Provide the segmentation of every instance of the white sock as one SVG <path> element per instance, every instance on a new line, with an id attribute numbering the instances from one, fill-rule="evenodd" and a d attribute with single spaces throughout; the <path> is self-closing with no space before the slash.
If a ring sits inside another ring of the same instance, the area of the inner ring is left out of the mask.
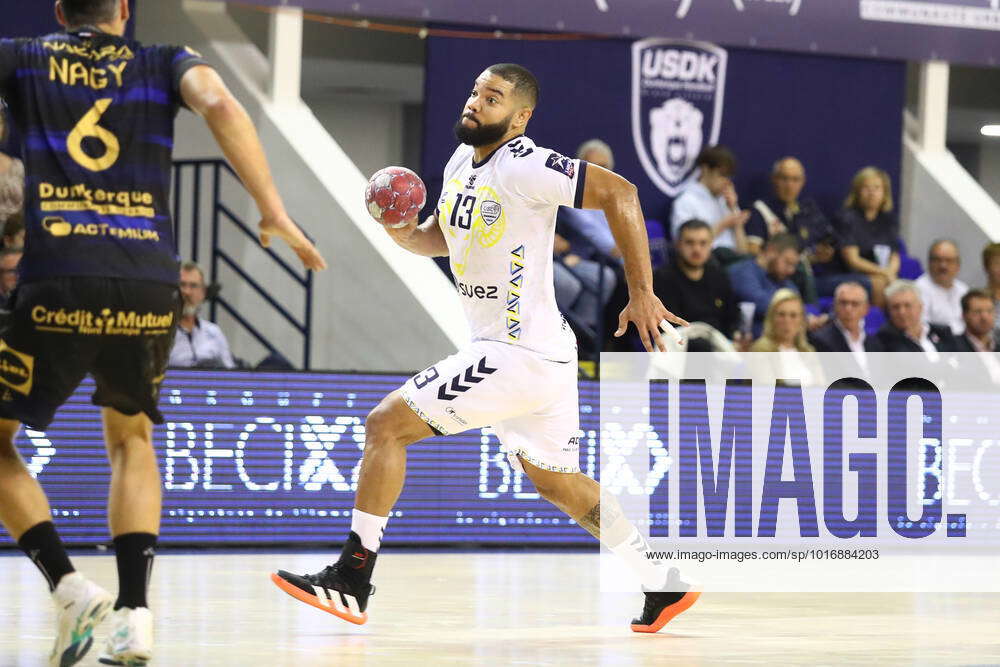
<path id="1" fill-rule="evenodd" d="M 372 552 L 377 552 L 379 548 L 388 518 L 387 516 L 379 516 L 370 514 L 354 508 L 352 514 L 351 531 L 356 533 L 359 537 L 364 548 Z"/>
<path id="2" fill-rule="evenodd" d="M 650 547 L 648 543 L 635 527 L 630 525 L 628 535 L 625 539 L 616 545 L 605 544 L 625 565 L 637 575 L 643 587 L 651 591 L 661 591 L 666 582 L 668 575 L 668 568 L 664 562 L 647 558 Z"/>

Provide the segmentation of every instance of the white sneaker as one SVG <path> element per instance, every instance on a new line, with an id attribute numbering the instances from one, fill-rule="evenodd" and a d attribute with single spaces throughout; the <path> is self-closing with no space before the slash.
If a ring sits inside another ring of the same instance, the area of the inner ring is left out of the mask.
<path id="1" fill-rule="evenodd" d="M 57 638 L 49 659 L 49 667 L 67 667 L 74 665 L 82 659 L 93 643 L 92 631 L 105 617 L 113 606 L 115 597 L 76 571 L 62 577 L 53 595 L 57 610 Z"/>
<path id="2" fill-rule="evenodd" d="M 122 607 L 112 614 L 111 626 L 105 648 L 99 658 L 100 663 L 110 665 L 121 665 L 129 667 L 140 667 L 146 664 L 151 658 L 153 639 L 153 615 L 147 607 L 133 609 Z"/>

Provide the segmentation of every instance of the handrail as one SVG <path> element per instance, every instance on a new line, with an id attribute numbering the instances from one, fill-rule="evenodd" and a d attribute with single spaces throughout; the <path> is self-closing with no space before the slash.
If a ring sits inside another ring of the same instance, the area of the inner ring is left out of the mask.
<path id="1" fill-rule="evenodd" d="M 287 299 L 277 297 L 241 267 L 231 253 L 221 247 L 221 231 L 226 224 L 256 244 L 259 236 L 222 199 L 221 185 L 224 171 L 239 183 L 239 177 L 226 161 L 215 159 L 175 160 L 173 168 L 174 193 L 173 198 L 174 239 L 180 253 L 183 241 L 187 243 L 191 260 L 198 262 L 200 250 L 207 248 L 209 255 L 209 284 L 217 281 L 221 264 L 234 273 L 302 336 L 302 369 L 310 370 L 313 314 L 312 307 L 313 272 L 296 270 L 270 248 L 260 249 L 304 290 L 304 304 L 302 317 L 296 317 L 287 306 Z M 217 295 L 211 299 L 210 318 L 215 321 L 219 306 L 240 326 L 271 353 L 281 354 L 277 348 L 248 317 L 242 314 L 231 300 Z M 184 175 L 191 172 L 191 188 L 190 205 L 186 207 Z M 203 178 L 210 178 L 211 203 L 203 202 Z M 207 211 L 210 219 L 209 239 L 203 238 L 202 217 Z"/>

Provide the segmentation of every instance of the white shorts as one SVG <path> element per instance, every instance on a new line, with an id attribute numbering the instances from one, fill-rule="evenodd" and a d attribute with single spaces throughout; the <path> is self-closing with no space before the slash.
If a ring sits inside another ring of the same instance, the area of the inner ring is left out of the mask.
<path id="1" fill-rule="evenodd" d="M 400 390 L 403 400 L 425 422 L 443 436 L 492 425 L 512 466 L 521 471 L 520 457 L 537 467 L 556 472 L 579 473 L 579 409 L 576 361 L 561 363 L 547 360 L 535 353 L 513 345 L 492 341 L 477 341 L 409 379 Z"/>

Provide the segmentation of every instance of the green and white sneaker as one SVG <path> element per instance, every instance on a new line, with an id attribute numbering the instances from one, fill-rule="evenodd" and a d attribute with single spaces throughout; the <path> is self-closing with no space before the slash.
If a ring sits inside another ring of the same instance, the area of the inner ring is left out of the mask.
<path id="1" fill-rule="evenodd" d="M 69 667 L 78 663 L 85 655 L 93 643 L 93 630 L 107 615 L 112 608 L 115 597 L 76 571 L 62 577 L 53 594 L 54 601 L 57 608 L 57 638 L 49 659 L 49 667 Z"/>
<path id="2" fill-rule="evenodd" d="M 98 659 L 101 664 L 131 667 L 145 666 L 151 657 L 153 641 L 153 617 L 151 611 L 145 607 L 133 609 L 124 607 L 117 610 L 112 614 L 111 627 L 104 650 Z"/>

